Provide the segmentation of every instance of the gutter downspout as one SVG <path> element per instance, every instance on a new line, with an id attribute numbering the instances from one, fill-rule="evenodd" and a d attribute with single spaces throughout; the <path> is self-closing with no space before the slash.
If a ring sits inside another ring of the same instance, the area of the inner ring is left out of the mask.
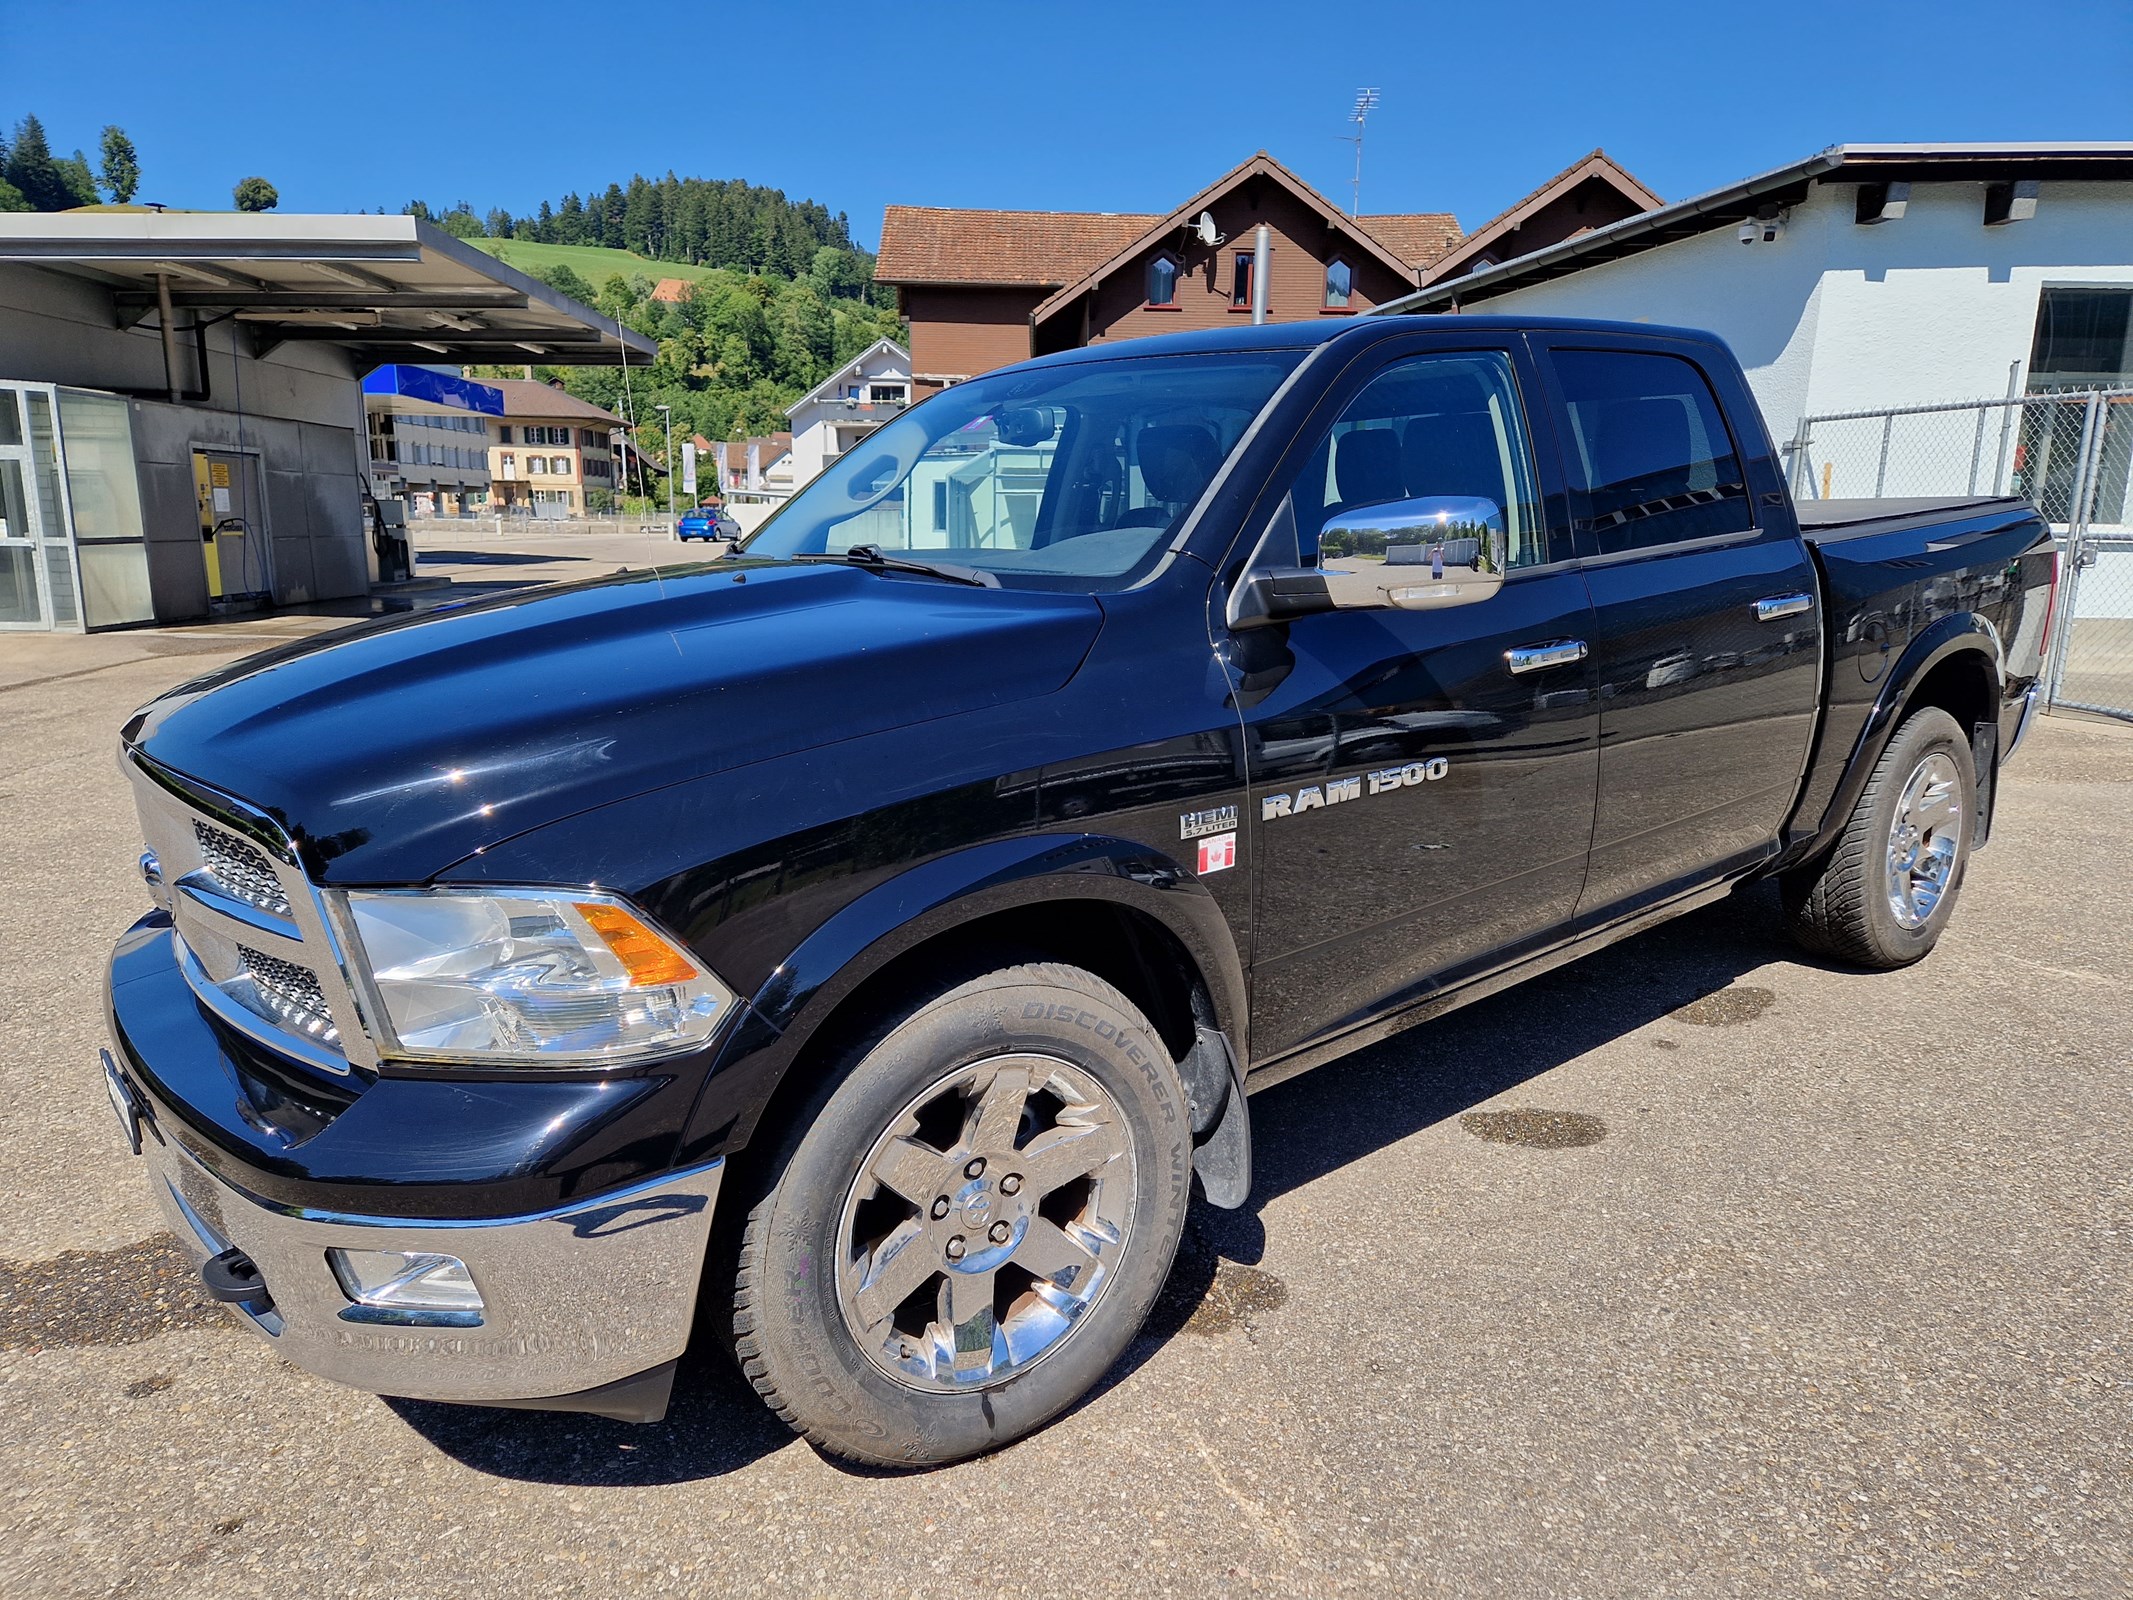
<path id="1" fill-rule="evenodd" d="M 1251 321 L 1254 326 L 1266 324 L 1268 318 L 1268 278 L 1271 249 L 1269 224 L 1261 223 L 1255 229 L 1251 310 Z"/>
<path id="2" fill-rule="evenodd" d="M 175 404 L 180 403 L 181 393 L 177 371 L 169 274 L 159 272 L 155 278 L 159 319 L 159 330 L 169 402 Z"/>

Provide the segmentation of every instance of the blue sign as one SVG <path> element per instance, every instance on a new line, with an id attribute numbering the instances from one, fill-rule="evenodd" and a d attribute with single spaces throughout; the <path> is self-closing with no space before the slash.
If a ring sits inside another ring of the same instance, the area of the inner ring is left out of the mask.
<path id="1" fill-rule="evenodd" d="M 426 367 L 410 365 L 389 365 L 376 368 L 361 381 L 364 394 L 395 397 L 448 409 L 499 417 L 504 415 L 504 396 L 499 388 Z"/>

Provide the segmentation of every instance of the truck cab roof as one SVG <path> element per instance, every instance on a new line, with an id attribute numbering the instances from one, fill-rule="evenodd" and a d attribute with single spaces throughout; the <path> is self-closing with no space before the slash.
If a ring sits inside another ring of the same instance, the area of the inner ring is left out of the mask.
<path id="1" fill-rule="evenodd" d="M 1649 323 L 1561 317 L 1459 314 L 1364 315 L 1313 322 L 1294 322 L 1191 330 L 1093 345 L 1043 356 L 1018 366 L 1049 366 L 1130 356 L 1190 355 L 1268 350 L 1306 349 L 1345 340 L 1359 346 L 1404 334 L 1460 332 L 1481 335 L 1572 332 L 1609 337 L 1667 338 L 1722 345 L 1718 335 L 1704 330 Z"/>

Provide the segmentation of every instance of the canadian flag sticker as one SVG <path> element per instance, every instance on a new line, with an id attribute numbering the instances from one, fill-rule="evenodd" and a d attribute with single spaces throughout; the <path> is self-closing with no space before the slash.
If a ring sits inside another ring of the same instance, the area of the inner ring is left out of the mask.
<path id="1" fill-rule="evenodd" d="M 1231 868 L 1236 864 L 1237 833 L 1232 831 L 1201 839 L 1198 845 L 1198 873 L 1202 876 Z"/>

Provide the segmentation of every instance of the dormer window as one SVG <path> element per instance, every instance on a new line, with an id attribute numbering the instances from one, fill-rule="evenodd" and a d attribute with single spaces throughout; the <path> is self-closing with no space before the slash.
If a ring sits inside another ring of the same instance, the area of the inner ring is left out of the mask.
<path id="1" fill-rule="evenodd" d="M 1344 310 L 1350 307 L 1353 290 L 1353 270 L 1342 258 L 1334 257 L 1325 268 L 1324 307 L 1330 310 Z"/>
<path id="2" fill-rule="evenodd" d="M 1146 303 L 1150 306 L 1175 307 L 1180 265 L 1175 258 L 1167 254 L 1160 254 L 1150 262 L 1147 273 Z"/>

